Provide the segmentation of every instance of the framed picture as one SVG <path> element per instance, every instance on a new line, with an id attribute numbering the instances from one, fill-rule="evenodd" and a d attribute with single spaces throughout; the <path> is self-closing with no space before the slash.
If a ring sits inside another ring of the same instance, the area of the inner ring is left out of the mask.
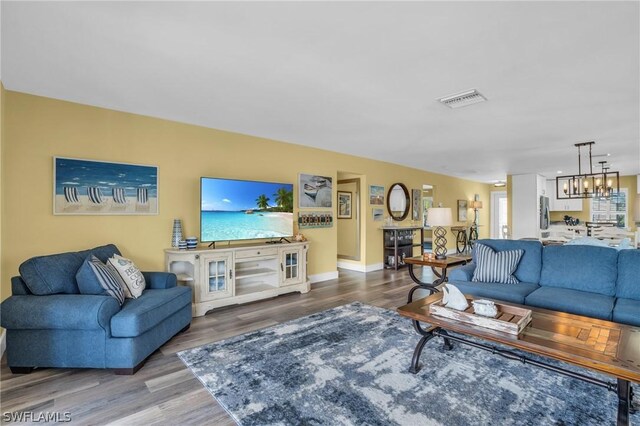
<path id="1" fill-rule="evenodd" d="M 373 208 L 372 211 L 373 221 L 383 221 L 384 211 L 382 208 Z"/>
<path id="2" fill-rule="evenodd" d="M 468 206 L 468 201 L 466 200 L 457 200 L 457 212 L 458 216 L 457 221 L 460 222 L 466 222 L 467 220 Z"/>
<path id="3" fill-rule="evenodd" d="M 330 177 L 307 174 L 299 174 L 299 180 L 298 184 L 299 190 L 299 208 L 316 208 L 323 207 L 332 208 L 332 178 Z"/>
<path id="4" fill-rule="evenodd" d="M 412 189 L 412 220 L 417 221 L 421 220 L 421 214 L 422 210 L 421 208 L 422 190 L 418 189 Z"/>
<path id="5" fill-rule="evenodd" d="M 384 205 L 384 186 L 370 185 L 369 189 L 370 203 L 372 205 Z"/>
<path id="6" fill-rule="evenodd" d="M 342 191 L 338 191 L 338 219 L 352 219 L 352 192 Z"/>
<path id="7" fill-rule="evenodd" d="M 154 166 L 59 157 L 54 157 L 53 196 L 53 214 L 58 215 L 158 215 L 158 167 Z"/>

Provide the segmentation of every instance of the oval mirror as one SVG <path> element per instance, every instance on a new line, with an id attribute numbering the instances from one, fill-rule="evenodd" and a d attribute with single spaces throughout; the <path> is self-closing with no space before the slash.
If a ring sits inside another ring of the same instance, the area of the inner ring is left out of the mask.
<path id="1" fill-rule="evenodd" d="M 387 196 L 387 208 L 390 215 L 395 221 L 401 221 L 405 219 L 409 213 L 410 201 L 408 189 L 401 183 L 396 183 L 390 186 Z"/>

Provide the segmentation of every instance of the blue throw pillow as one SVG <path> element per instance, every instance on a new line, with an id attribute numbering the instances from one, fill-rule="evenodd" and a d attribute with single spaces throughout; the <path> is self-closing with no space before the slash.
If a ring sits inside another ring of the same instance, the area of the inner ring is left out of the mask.
<path id="1" fill-rule="evenodd" d="M 108 295 L 114 297 L 121 306 L 124 302 L 125 296 L 120 277 L 114 270 L 104 263 L 94 255 L 89 255 L 85 260 L 76 275 L 76 280 L 81 294 L 104 295 Z"/>
<path id="2" fill-rule="evenodd" d="M 522 249 L 502 251 L 494 251 L 491 247 L 477 243 L 475 249 L 476 258 L 475 259 L 476 266 L 472 280 L 474 282 L 483 282 L 512 284 L 519 283 L 519 280 L 513 275 L 524 253 Z"/>

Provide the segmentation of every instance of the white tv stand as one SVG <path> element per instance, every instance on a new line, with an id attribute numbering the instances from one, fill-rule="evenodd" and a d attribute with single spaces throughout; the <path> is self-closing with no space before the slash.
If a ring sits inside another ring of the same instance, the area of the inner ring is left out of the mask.
<path id="1" fill-rule="evenodd" d="M 277 296 L 286 293 L 295 292 L 308 293 L 310 286 L 306 269 L 309 242 L 295 242 L 274 245 L 260 244 L 247 244 L 223 247 L 218 249 L 209 248 L 190 250 L 165 249 L 166 270 L 176 274 L 180 284 L 190 286 L 193 292 L 192 313 L 194 317 L 203 316 L 209 311 L 219 307 L 244 303 Z"/>

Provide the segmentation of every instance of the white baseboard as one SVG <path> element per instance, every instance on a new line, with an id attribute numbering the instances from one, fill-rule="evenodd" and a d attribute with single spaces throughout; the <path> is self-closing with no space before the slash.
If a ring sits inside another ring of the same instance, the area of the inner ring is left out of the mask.
<path id="1" fill-rule="evenodd" d="M 319 282 L 326 281 L 339 278 L 338 277 L 338 270 L 319 274 L 312 275 L 309 275 L 309 279 L 312 285 L 313 284 Z"/>
<path id="2" fill-rule="evenodd" d="M 375 271 L 382 270 L 384 269 L 384 265 L 381 261 L 381 263 L 372 264 L 370 265 L 366 265 L 365 272 L 371 272 Z"/>
<path id="3" fill-rule="evenodd" d="M 6 331 L 4 328 L 1 332 L 0 337 L 0 358 L 3 356 L 6 348 Z"/>
<path id="4" fill-rule="evenodd" d="M 368 265 L 364 265 L 357 263 L 353 263 L 338 261 L 337 263 L 337 267 L 343 269 L 364 273 L 371 272 L 383 269 L 383 263 L 380 263 Z"/>
<path id="5" fill-rule="evenodd" d="M 343 269 L 359 272 L 365 272 L 365 265 L 364 265 L 360 263 L 354 263 L 342 261 L 337 261 L 337 267 Z"/>

